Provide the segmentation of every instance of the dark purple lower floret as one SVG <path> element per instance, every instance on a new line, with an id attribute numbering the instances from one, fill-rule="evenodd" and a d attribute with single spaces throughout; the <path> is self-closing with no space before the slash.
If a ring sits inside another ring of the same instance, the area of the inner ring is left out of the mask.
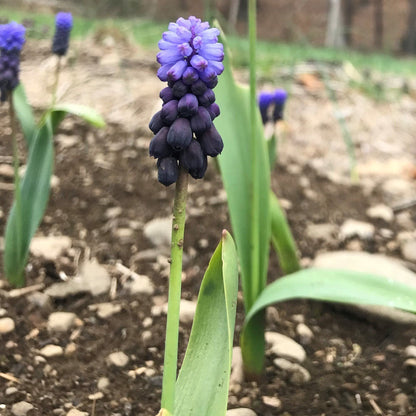
<path id="1" fill-rule="evenodd" d="M 183 166 L 186 170 L 191 171 L 198 171 L 203 168 L 204 158 L 204 154 L 200 145 L 198 141 L 192 140 L 188 147 L 180 152 L 179 157 L 179 161 L 181 166 Z"/>
<path id="2" fill-rule="evenodd" d="M 170 127 L 167 137 L 167 141 L 170 146 L 176 151 L 180 151 L 188 147 L 192 140 L 193 134 L 189 120 L 185 118 L 177 118 Z"/>
<path id="3" fill-rule="evenodd" d="M 52 51 L 55 54 L 59 56 L 64 56 L 67 52 L 69 46 L 69 42 L 70 34 L 71 29 L 67 30 L 61 28 L 57 28 L 53 38 Z"/>
<path id="4" fill-rule="evenodd" d="M 194 94 L 187 93 L 179 100 L 178 105 L 178 111 L 180 116 L 188 118 L 193 116 L 197 113 L 198 109 L 198 100 Z"/>
<path id="5" fill-rule="evenodd" d="M 183 97 L 188 91 L 188 86 L 184 84 L 181 80 L 179 80 L 175 82 L 172 88 L 172 91 L 175 98 L 179 99 Z"/>
<path id="6" fill-rule="evenodd" d="M 168 186 L 177 181 L 178 175 L 178 165 L 176 157 L 165 157 L 167 158 L 158 159 L 157 165 L 158 169 L 158 181 L 164 185 Z"/>
<path id="7" fill-rule="evenodd" d="M 8 52 L 2 51 L 0 58 L 0 90 L 1 94 L 0 99 L 2 101 L 6 101 L 10 92 L 19 84 L 19 54 L 14 52 Z"/>
<path id="8" fill-rule="evenodd" d="M 214 125 L 212 125 L 210 129 L 206 131 L 201 135 L 197 136 L 202 149 L 205 154 L 212 157 L 215 157 L 222 152 L 223 148 L 223 142 L 221 137 Z"/>
<path id="9" fill-rule="evenodd" d="M 165 104 L 170 101 L 174 99 L 172 88 L 168 87 L 164 87 L 166 88 L 162 89 L 159 95 L 163 102 Z"/>
<path id="10" fill-rule="evenodd" d="M 213 120 L 220 115 L 220 109 L 217 103 L 212 103 L 207 109 L 211 117 L 211 120 Z"/>
<path id="11" fill-rule="evenodd" d="M 164 124 L 161 117 L 161 111 L 158 111 L 158 112 L 154 114 L 149 124 L 149 127 L 151 131 L 155 134 L 164 126 Z"/>
<path id="12" fill-rule="evenodd" d="M 172 149 L 169 145 L 167 141 L 167 136 L 169 131 L 169 127 L 162 127 L 156 135 L 152 139 L 149 146 L 149 154 L 155 158 L 164 158 L 168 156 L 172 156 Z"/>
<path id="13" fill-rule="evenodd" d="M 205 107 L 207 107 L 210 105 L 215 102 L 215 94 L 212 89 L 207 89 L 202 95 L 198 96 L 198 98 L 199 104 Z"/>
<path id="14" fill-rule="evenodd" d="M 202 80 L 197 80 L 191 87 L 191 92 L 196 95 L 198 96 L 204 94 L 208 87 Z"/>
<path id="15" fill-rule="evenodd" d="M 171 100 L 164 105 L 162 106 L 161 115 L 161 119 L 164 124 L 165 125 L 169 126 L 170 125 L 175 121 L 178 116 L 178 101 L 176 100 Z"/>
<path id="16" fill-rule="evenodd" d="M 192 130 L 196 135 L 200 135 L 201 134 L 210 128 L 212 124 L 211 116 L 209 112 L 205 107 L 201 106 L 199 106 L 197 112 L 191 119 L 191 126 Z"/>
<path id="17" fill-rule="evenodd" d="M 182 81 L 187 85 L 191 85 L 195 83 L 199 78 L 198 72 L 192 67 L 188 67 L 184 72 L 182 76 Z"/>
<path id="18" fill-rule="evenodd" d="M 207 169 L 208 164 L 207 157 L 206 155 L 203 155 L 203 162 L 202 166 L 197 169 L 191 170 L 189 170 L 189 174 L 195 179 L 202 179 L 204 176 Z"/>
<path id="19" fill-rule="evenodd" d="M 216 77 L 212 78 L 206 82 L 207 87 L 211 89 L 212 89 L 216 87 L 218 83 L 218 79 L 219 78 Z"/>

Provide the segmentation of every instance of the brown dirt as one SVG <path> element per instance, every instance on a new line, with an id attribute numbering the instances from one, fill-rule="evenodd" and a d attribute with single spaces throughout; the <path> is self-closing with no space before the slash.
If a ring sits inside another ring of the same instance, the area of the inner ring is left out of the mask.
<path id="1" fill-rule="evenodd" d="M 64 148 L 57 143 L 55 173 L 61 182 L 54 190 L 39 234 L 70 236 L 74 248 L 53 264 L 30 256 L 26 284 L 43 283 L 48 286 L 59 279 L 59 271 L 73 277 L 77 271 L 77 256 L 97 258 L 116 279 L 121 280 L 113 266 L 117 260 L 138 273 L 148 275 L 156 286 L 154 297 L 141 295 L 133 297 L 119 290 L 114 301 L 107 294 L 96 298 L 86 295 L 67 298 L 42 309 L 33 305 L 23 296 L 13 300 L 7 297 L 7 286 L 0 293 L 0 305 L 16 323 L 16 330 L 0 339 L 0 372 L 10 374 L 19 379 L 19 384 L 0 378 L 0 415 L 11 416 L 11 405 L 24 399 L 35 406 L 34 415 L 65 414 L 72 407 L 91 413 L 93 404 L 88 396 L 96 391 L 99 377 L 109 377 L 110 387 L 95 404 L 95 415 L 156 415 L 159 409 L 165 322 L 164 315 L 151 316 L 151 306 L 167 301 L 167 278 L 162 272 L 167 259 L 137 260 L 136 254 L 152 247 L 143 234 L 143 224 L 153 218 L 171 215 L 173 187 L 166 189 L 156 181 L 155 163 L 147 156 L 147 145 L 151 137 L 146 127 L 160 83 L 155 81 L 151 60 L 136 58 L 116 61 L 104 63 L 84 49 L 79 55 L 77 65 L 66 67 L 63 78 L 69 98 L 98 107 L 110 122 L 105 130 L 97 131 L 70 117 L 63 125 L 59 133 L 78 138 L 75 145 Z M 405 346 L 416 343 L 416 329 L 374 323 L 323 303 L 296 301 L 278 305 L 268 315 L 267 328 L 295 337 L 296 315 L 301 314 L 316 336 L 306 348 L 308 358 L 304 364 L 311 374 L 311 382 L 301 386 L 291 384 L 285 375 L 272 364 L 272 356 L 268 354 L 264 379 L 257 383 L 245 382 L 240 390 L 230 393 L 230 407 L 249 406 L 260 416 L 341 415 L 416 415 L 415 385 L 416 377 L 414 370 L 403 366 Z M 295 171 L 292 162 L 285 161 L 273 171 L 273 187 L 279 196 L 292 202 L 288 218 L 303 258 L 313 258 L 318 251 L 357 246 L 371 252 L 384 252 L 400 257 L 397 245 L 391 244 L 402 227 L 375 222 L 377 229 L 390 227 L 394 234 L 388 237 L 378 232 L 373 242 L 332 242 L 319 244 L 305 236 L 305 227 L 310 223 L 332 222 L 339 225 L 347 218 L 369 220 L 364 213 L 368 207 L 380 202 L 381 197 L 376 188 L 366 194 L 361 187 L 334 183 L 305 164 Z M 219 174 L 211 161 L 205 180 L 199 182 L 191 181 L 184 251 L 188 258 L 184 266 L 183 298 L 196 300 L 201 278 L 223 229 L 230 226 Z M 45 326 L 51 311 L 74 311 L 83 323 L 77 331 L 62 335 L 50 334 Z M 45 99 L 33 77 L 46 69 L 34 70 L 45 61 L 41 45 L 30 53 L 32 60 L 24 69 L 23 74 L 31 100 L 41 107 Z M 73 341 L 77 349 L 71 354 L 41 362 L 36 359 L 42 346 L 52 343 L 65 347 Z M 122 305 L 121 312 L 105 320 L 98 319 L 88 305 L 111 300 Z M 3 139 L 0 145 L 0 153 L 6 160 L 11 151 L 5 105 L 0 110 L 0 128 Z M 122 351 L 130 357 L 129 365 L 122 369 L 109 368 L 104 361 L 113 351 Z M 1 191 L 0 206 L 4 214 L 0 221 L 0 233 L 4 233 L 4 227 L 12 196 L 11 192 Z M 281 411 L 264 404 L 262 396 L 277 396 L 282 402 Z M 132 239 L 121 242 L 116 233 L 121 226 L 133 229 Z M 183 355 L 190 330 L 190 326 L 183 326 L 180 335 L 180 350 Z M 143 320 L 152 316 L 151 339 L 143 339 Z M 269 273 L 270 280 L 281 274 L 273 253 Z M 154 374 L 131 376 L 128 371 L 143 367 L 154 369 Z M 105 215 L 109 207 L 121 207 L 122 215 L 110 220 Z M 396 397 L 403 392 L 410 401 L 405 409 L 400 410 Z M 294 114 L 289 114 L 295 134 L 301 134 L 304 123 L 294 121 Z M 316 105 L 315 96 L 305 93 L 301 102 Z M 308 189 L 314 191 L 314 196 L 305 197 L 304 177 L 310 180 Z M 236 330 L 238 334 L 243 318 L 240 304 Z M 15 385 L 19 391 L 6 397 L 5 390 Z"/>

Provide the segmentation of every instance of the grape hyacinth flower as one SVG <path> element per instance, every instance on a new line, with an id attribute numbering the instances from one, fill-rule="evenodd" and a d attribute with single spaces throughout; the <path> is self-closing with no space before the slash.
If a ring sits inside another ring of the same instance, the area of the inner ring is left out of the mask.
<path id="1" fill-rule="evenodd" d="M 0 25 L 0 101 L 5 102 L 12 91 L 19 83 L 20 53 L 25 42 L 25 27 L 15 22 L 11 22 L 7 24 Z"/>
<path id="2" fill-rule="evenodd" d="M 71 13 L 64 12 L 60 12 L 56 14 L 55 21 L 55 33 L 53 38 L 52 51 L 55 55 L 62 56 L 66 55 L 69 45 L 70 32 L 73 26 L 73 19 Z"/>
<path id="3" fill-rule="evenodd" d="M 276 122 L 283 119 L 283 113 L 284 107 L 287 97 L 287 92 L 282 89 L 277 89 L 273 92 L 261 92 L 258 97 L 258 102 L 263 124 L 265 124 L 269 121 Z"/>
<path id="4" fill-rule="evenodd" d="M 220 113 L 213 90 L 218 82 L 217 76 L 223 72 L 224 49 L 222 44 L 218 42 L 219 30 L 211 27 L 208 22 L 203 22 L 192 15 L 188 19 L 180 18 L 174 23 L 170 23 L 158 44 L 160 51 L 157 55 L 157 61 L 161 66 L 157 73 L 160 80 L 167 82 L 168 86 L 162 89 L 160 96 L 163 102 L 162 109 L 152 117 L 149 126 L 154 135 L 149 147 L 149 153 L 158 160 L 158 181 L 167 186 L 177 181 L 180 166 L 186 169 L 193 178 L 202 179 L 207 168 L 207 156 L 214 157 L 221 153 L 223 146 L 222 138 L 212 122 Z"/>

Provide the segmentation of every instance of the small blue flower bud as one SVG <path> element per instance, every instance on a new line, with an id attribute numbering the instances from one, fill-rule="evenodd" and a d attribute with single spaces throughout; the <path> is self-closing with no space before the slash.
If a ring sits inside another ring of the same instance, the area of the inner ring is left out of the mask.
<path id="1" fill-rule="evenodd" d="M 178 101 L 176 100 L 172 100 L 163 105 L 161 112 L 161 118 L 163 123 L 168 126 L 172 124 L 176 119 L 178 115 Z"/>
<path id="2" fill-rule="evenodd" d="M 182 76 L 182 81 L 187 85 L 191 85 L 196 82 L 199 78 L 198 72 L 193 68 L 192 67 L 188 67 L 184 72 Z"/>
<path id="3" fill-rule="evenodd" d="M 213 102 L 209 107 L 207 107 L 208 112 L 210 113 L 211 119 L 212 120 L 213 120 L 220 115 L 220 109 L 217 103 Z"/>
<path id="4" fill-rule="evenodd" d="M 178 105 L 178 111 L 180 116 L 189 118 L 196 114 L 198 110 L 198 100 L 195 95 L 188 93 L 187 93 L 179 100 Z"/>
<path id="5" fill-rule="evenodd" d="M 211 116 L 209 112 L 205 107 L 201 106 L 199 106 L 197 112 L 191 119 L 191 126 L 192 130 L 196 135 L 200 135 L 211 127 L 212 123 Z"/>
<path id="6" fill-rule="evenodd" d="M 167 137 L 167 141 L 170 146 L 176 151 L 180 151 L 188 147 L 191 142 L 193 135 L 189 120 L 185 118 L 177 118 L 170 127 Z"/>
<path id="7" fill-rule="evenodd" d="M 206 85 L 202 80 L 197 80 L 191 87 L 191 92 L 197 96 L 199 96 L 205 93 L 208 87 Z"/>
<path id="8" fill-rule="evenodd" d="M 218 83 L 218 77 L 216 76 L 206 81 L 206 84 L 208 88 L 212 89 L 216 87 Z"/>
<path id="9" fill-rule="evenodd" d="M 192 140 L 188 147 L 180 152 L 179 157 L 179 161 L 181 166 L 183 166 L 186 170 L 191 171 L 200 171 L 204 164 L 204 154 L 201 147 L 199 142 L 195 140 Z"/>
<path id="10" fill-rule="evenodd" d="M 0 51 L 8 53 L 13 52 L 18 54 L 22 49 L 25 42 L 25 34 L 26 30 L 24 26 L 13 21 L 7 24 L 0 24 Z"/>
<path id="11" fill-rule="evenodd" d="M 182 81 L 178 81 L 174 83 L 172 89 L 174 97 L 178 99 L 182 98 L 188 91 L 188 86 L 186 86 Z"/>
<path id="12" fill-rule="evenodd" d="M 162 100 L 164 104 L 174 99 L 172 88 L 168 87 L 162 89 L 159 95 Z"/>
<path id="13" fill-rule="evenodd" d="M 161 117 L 161 111 L 157 111 L 159 112 L 155 113 L 150 122 L 149 125 L 150 130 L 155 134 L 164 126 L 164 124 Z"/>
<path id="14" fill-rule="evenodd" d="M 55 33 L 53 38 L 52 51 L 55 54 L 59 56 L 64 56 L 67 52 L 69 44 L 70 33 L 73 25 L 73 21 L 71 13 L 60 12 L 56 14 L 55 23 Z"/>
<path id="15" fill-rule="evenodd" d="M 167 136 L 169 131 L 169 127 L 162 127 L 159 131 L 152 139 L 149 146 L 149 154 L 155 158 L 163 158 L 168 156 L 172 156 L 173 149 L 169 145 L 167 141 Z"/>
<path id="16" fill-rule="evenodd" d="M 207 107 L 210 105 L 215 102 L 215 94 L 212 89 L 207 89 L 202 95 L 198 96 L 198 98 L 199 104 L 205 107 Z"/>
<path id="17" fill-rule="evenodd" d="M 178 168 L 177 159 L 171 156 L 166 158 L 158 159 L 157 163 L 158 171 L 158 181 L 164 185 L 168 186 L 177 181 L 178 175 Z"/>
<path id="18" fill-rule="evenodd" d="M 213 124 L 210 129 L 206 131 L 201 135 L 197 136 L 199 141 L 202 149 L 205 154 L 212 157 L 215 157 L 222 152 L 223 146 L 223 142 L 221 137 Z"/>

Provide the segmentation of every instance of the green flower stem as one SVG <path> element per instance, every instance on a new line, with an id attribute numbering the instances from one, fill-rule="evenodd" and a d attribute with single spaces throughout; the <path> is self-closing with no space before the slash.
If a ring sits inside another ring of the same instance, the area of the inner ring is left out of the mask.
<path id="1" fill-rule="evenodd" d="M 9 107 L 10 123 L 12 140 L 13 152 L 14 181 L 14 190 L 15 208 L 17 213 L 16 218 L 16 222 L 17 232 L 15 237 L 16 239 L 16 245 L 17 251 L 16 256 L 19 260 L 21 257 L 21 253 L 20 249 L 21 245 L 22 228 L 21 215 L 21 198 L 20 187 L 19 164 L 19 153 L 16 130 L 16 120 L 14 107 L 13 102 L 13 95 L 11 92 L 9 95 Z M 17 276 L 13 276 L 14 280 L 16 280 Z"/>
<path id="2" fill-rule="evenodd" d="M 172 231 L 171 254 L 171 261 L 169 281 L 169 290 L 166 334 L 162 393 L 162 408 L 172 414 L 174 405 L 175 387 L 177 372 L 178 340 L 179 326 L 179 317 L 181 293 L 182 262 L 186 204 L 188 180 L 188 173 L 181 167 L 176 185 L 173 212 Z"/>

